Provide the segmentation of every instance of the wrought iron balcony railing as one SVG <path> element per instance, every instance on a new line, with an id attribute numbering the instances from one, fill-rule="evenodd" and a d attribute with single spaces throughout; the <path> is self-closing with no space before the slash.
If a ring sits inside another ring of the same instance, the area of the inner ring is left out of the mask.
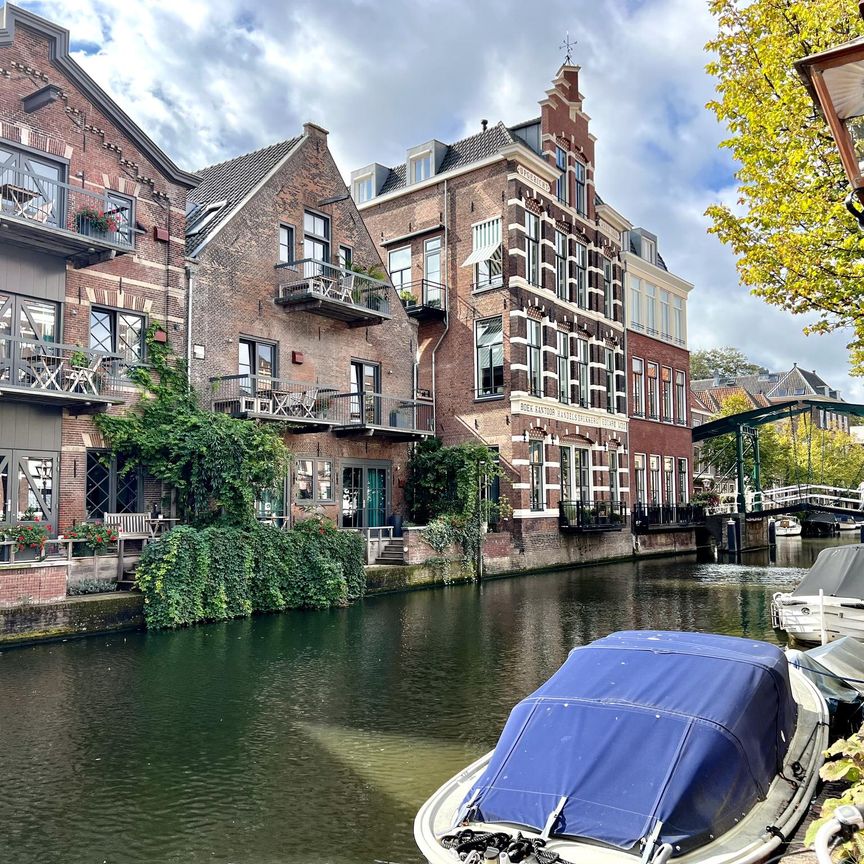
<path id="1" fill-rule="evenodd" d="M 640 502 L 635 503 L 632 514 L 632 522 L 634 533 L 644 533 L 649 531 L 663 528 L 686 527 L 704 524 L 706 515 L 704 506 L 690 503 L 686 504 L 655 504 Z"/>
<path id="2" fill-rule="evenodd" d="M 623 528 L 627 514 L 626 503 L 622 501 L 565 501 L 559 502 L 559 529 L 563 531 L 576 532 L 611 531 L 619 531 Z"/>
<path id="3" fill-rule="evenodd" d="M 0 337 L 0 392 L 13 396 L 35 396 L 41 401 L 84 402 L 117 401 L 118 389 L 128 365 L 123 357 L 88 350 L 75 346 L 9 337 Z"/>
<path id="4" fill-rule="evenodd" d="M 399 286 L 399 293 L 408 314 L 414 317 L 432 317 L 436 315 L 441 318 L 446 311 L 447 295 L 446 286 L 441 283 L 423 278 Z"/>
<path id="5" fill-rule="evenodd" d="M 365 274 L 322 261 L 310 258 L 277 265 L 278 282 L 276 302 L 287 304 L 311 298 L 351 307 L 358 307 L 387 318 L 390 311 L 389 293 L 391 289 L 388 283 Z"/>
<path id="6" fill-rule="evenodd" d="M 432 400 L 397 397 L 378 393 L 364 392 L 340 394 L 337 398 L 337 426 L 347 429 L 354 427 L 378 428 L 384 431 L 429 434 L 434 434 L 434 404 Z"/>
<path id="7" fill-rule="evenodd" d="M 132 249 L 135 243 L 130 209 L 111 199 L 107 193 L 99 193 L 27 171 L 3 167 L 0 171 L 0 215 L 47 228 L 69 231 L 92 240 L 105 242 L 114 246 Z"/>

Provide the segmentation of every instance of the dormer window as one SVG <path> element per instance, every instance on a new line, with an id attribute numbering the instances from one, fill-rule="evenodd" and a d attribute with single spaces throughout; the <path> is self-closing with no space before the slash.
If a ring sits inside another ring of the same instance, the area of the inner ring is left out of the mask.
<path id="1" fill-rule="evenodd" d="M 227 203 L 227 201 L 221 201 L 205 205 L 198 210 L 191 213 L 187 219 L 186 233 L 191 236 L 202 232 L 220 213 Z"/>
<path id="2" fill-rule="evenodd" d="M 645 260 L 652 264 L 656 264 L 656 244 L 654 240 L 648 238 L 643 235 L 641 241 L 641 257 Z"/>
<path id="3" fill-rule="evenodd" d="M 432 153 L 430 151 L 414 157 L 410 159 L 410 177 L 411 183 L 416 183 L 429 179 L 432 175 Z"/>
<path id="4" fill-rule="evenodd" d="M 357 204 L 361 204 L 371 200 L 374 196 L 373 178 L 371 174 L 366 176 L 359 178 L 354 181 L 354 199 Z"/>

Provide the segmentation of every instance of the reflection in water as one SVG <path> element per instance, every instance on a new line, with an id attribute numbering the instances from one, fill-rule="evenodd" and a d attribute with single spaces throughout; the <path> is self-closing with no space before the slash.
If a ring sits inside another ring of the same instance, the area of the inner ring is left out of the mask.
<path id="1" fill-rule="evenodd" d="M 0 858 L 17 862 L 233 862 L 237 864 L 370 864 L 375 859 L 417 862 L 410 826 L 418 805 L 438 784 L 493 745 L 511 707 L 559 667 L 570 648 L 623 628 L 694 629 L 777 640 L 769 625 L 771 592 L 794 587 L 825 542 L 783 537 L 773 566 L 766 555 L 747 555 L 740 564 L 697 563 L 695 557 L 627 563 L 377 598 L 350 609 L 277 615 L 168 633 L 102 637 L 0 652 L 0 678 L 6 698 L 0 701 L 0 769 L 9 793 L 0 799 Z"/>

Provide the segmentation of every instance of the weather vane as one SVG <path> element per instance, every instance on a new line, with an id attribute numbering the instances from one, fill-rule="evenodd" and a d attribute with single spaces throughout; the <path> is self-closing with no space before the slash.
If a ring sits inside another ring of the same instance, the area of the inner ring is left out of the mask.
<path id="1" fill-rule="evenodd" d="M 564 61 L 565 65 L 570 65 L 572 52 L 575 47 L 579 42 L 575 40 L 571 42 L 569 38 L 569 31 L 567 31 L 565 35 L 565 39 L 559 46 L 559 50 L 565 50 L 565 57 Z"/>

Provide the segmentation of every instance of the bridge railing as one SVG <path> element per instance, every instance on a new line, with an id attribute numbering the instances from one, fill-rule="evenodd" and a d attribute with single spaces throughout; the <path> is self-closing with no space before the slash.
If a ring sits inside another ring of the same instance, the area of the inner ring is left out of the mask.
<path id="1" fill-rule="evenodd" d="M 823 508 L 856 511 L 861 510 L 864 497 L 858 490 L 819 484 L 798 484 L 784 487 L 765 489 L 760 493 L 747 492 L 747 512 L 774 511 L 786 509 Z M 738 512 L 737 496 L 733 494 L 723 494 L 719 504 L 709 508 L 709 514 L 713 515 Z"/>

